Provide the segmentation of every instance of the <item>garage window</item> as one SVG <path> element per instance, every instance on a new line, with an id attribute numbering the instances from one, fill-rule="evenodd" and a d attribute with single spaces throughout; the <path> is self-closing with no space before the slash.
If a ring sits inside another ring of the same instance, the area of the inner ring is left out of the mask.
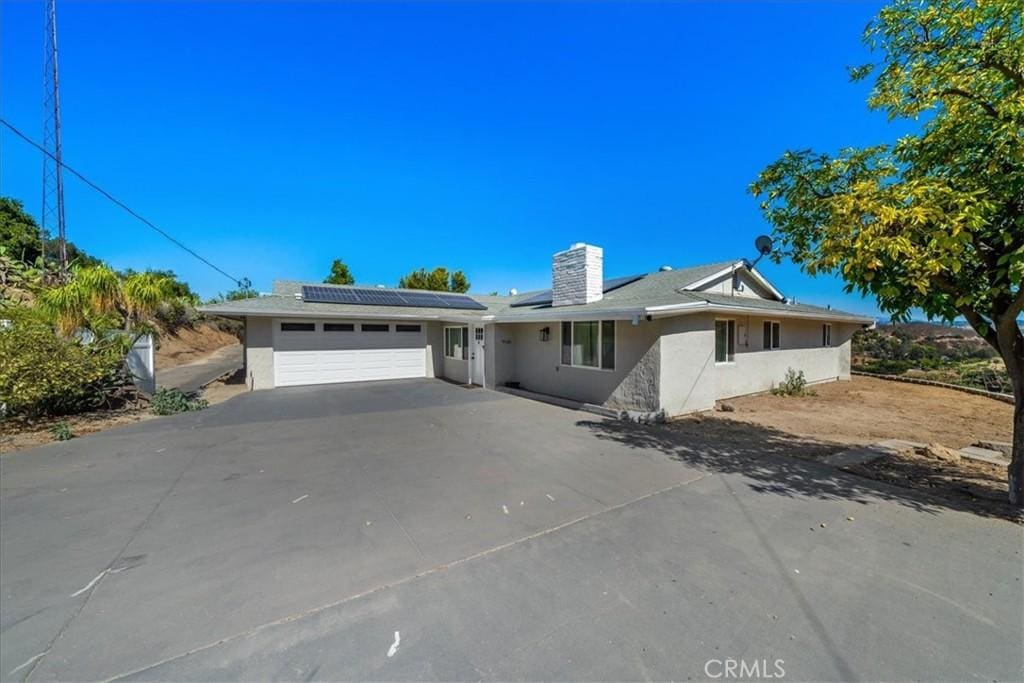
<path id="1" fill-rule="evenodd" d="M 466 360 L 468 357 L 468 346 L 469 334 L 468 327 L 445 327 L 445 356 L 454 359 Z"/>
<path id="2" fill-rule="evenodd" d="M 421 326 L 417 324 L 396 324 L 396 332 L 419 333 L 421 330 Z"/>
<path id="3" fill-rule="evenodd" d="M 364 332 L 387 332 L 390 330 L 390 326 L 387 324 L 362 324 L 360 329 Z"/>
<path id="4" fill-rule="evenodd" d="M 354 331 L 354 324 L 350 323 L 324 323 L 323 328 L 325 332 L 350 332 Z"/>
<path id="5" fill-rule="evenodd" d="M 281 331 L 315 331 L 315 323 L 305 323 L 283 322 L 280 326 Z"/>

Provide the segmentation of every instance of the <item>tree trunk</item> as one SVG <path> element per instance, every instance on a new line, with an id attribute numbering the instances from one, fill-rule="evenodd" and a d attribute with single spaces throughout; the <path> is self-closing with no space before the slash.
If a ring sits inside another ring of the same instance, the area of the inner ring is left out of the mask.
<path id="1" fill-rule="evenodd" d="M 1012 454 L 1011 461 L 1007 468 L 1009 500 L 1012 505 L 1024 506 L 1024 392 L 1019 384 L 1015 384 L 1015 404 L 1013 418 Z"/>
<path id="2" fill-rule="evenodd" d="M 1002 356 L 1008 372 L 1015 397 L 1013 419 L 1012 454 L 1010 463 L 1007 468 L 1009 502 L 1016 506 L 1024 506 L 1024 336 L 1014 319 L 1010 329 L 1003 328 L 999 339 L 1002 352 Z"/>

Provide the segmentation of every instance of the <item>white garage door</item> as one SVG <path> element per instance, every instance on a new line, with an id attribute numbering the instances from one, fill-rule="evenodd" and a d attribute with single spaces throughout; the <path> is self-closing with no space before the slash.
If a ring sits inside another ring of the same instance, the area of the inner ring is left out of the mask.
<path id="1" fill-rule="evenodd" d="M 287 386 L 420 377 L 426 376 L 426 331 L 423 323 L 326 321 L 320 322 L 277 320 L 274 324 L 274 364 L 275 386 Z"/>

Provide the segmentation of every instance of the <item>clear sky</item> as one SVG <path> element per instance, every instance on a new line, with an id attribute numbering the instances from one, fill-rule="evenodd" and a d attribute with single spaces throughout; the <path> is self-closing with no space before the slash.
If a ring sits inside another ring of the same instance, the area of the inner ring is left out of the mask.
<path id="1" fill-rule="evenodd" d="M 747 187 L 759 170 L 790 147 L 828 150 L 894 140 L 903 130 L 864 108 L 867 84 L 850 84 L 844 67 L 869 60 L 859 34 L 881 3 L 508 2 L 399 3 L 81 2 L 58 0 L 65 161 L 234 275 L 250 277 L 257 290 L 268 291 L 274 278 L 323 279 L 333 258 L 346 260 L 360 284 L 393 284 L 410 269 L 442 265 L 466 271 L 476 293 L 548 287 L 551 254 L 581 240 L 604 247 L 606 277 L 754 255 L 753 239 L 768 230 Z M 65 187 L 69 239 L 118 268 L 172 268 L 205 297 L 232 288 L 232 283 L 155 235 L 71 177 Z M 2 115 L 37 139 L 42 136 L 42 0 L 2 3 Z M 33 216 L 40 214 L 40 154 L 6 132 L 2 134 L 0 193 L 21 199 Z M 805 302 L 875 313 L 874 302 L 842 294 L 838 280 L 805 277 L 791 264 L 764 264 L 763 272 L 787 294 Z"/>

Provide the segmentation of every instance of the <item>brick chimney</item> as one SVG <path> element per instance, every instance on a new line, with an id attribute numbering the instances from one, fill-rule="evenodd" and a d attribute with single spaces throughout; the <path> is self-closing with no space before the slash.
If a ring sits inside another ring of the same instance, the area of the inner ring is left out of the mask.
<path id="1" fill-rule="evenodd" d="M 552 306 L 560 306 L 582 304 L 598 301 L 603 298 L 603 248 L 583 243 L 576 243 L 567 250 L 554 253 L 552 265 Z"/>

